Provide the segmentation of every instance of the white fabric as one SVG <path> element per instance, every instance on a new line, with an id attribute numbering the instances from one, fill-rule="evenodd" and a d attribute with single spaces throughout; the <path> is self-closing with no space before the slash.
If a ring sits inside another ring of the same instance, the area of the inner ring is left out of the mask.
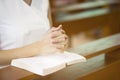
<path id="1" fill-rule="evenodd" d="M 48 1 L 46 0 L 32 0 L 32 2 L 31 7 L 22 0 L 0 0 L 0 50 L 4 50 L 16 48 L 24 46 L 39 40 L 41 40 L 41 39 L 48 30 L 50 27 L 49 22 L 47 16 Z"/>
<path id="2" fill-rule="evenodd" d="M 0 50 L 6 50 L 10 49 L 17 48 L 27 45 L 36 41 L 41 40 L 44 35 L 48 30 L 50 27 L 49 22 L 47 16 L 48 1 L 46 0 L 32 0 L 32 2 L 31 6 L 27 5 L 23 0 L 0 0 Z M 0 66 L 0 68 L 7 67 L 5 66 Z"/>

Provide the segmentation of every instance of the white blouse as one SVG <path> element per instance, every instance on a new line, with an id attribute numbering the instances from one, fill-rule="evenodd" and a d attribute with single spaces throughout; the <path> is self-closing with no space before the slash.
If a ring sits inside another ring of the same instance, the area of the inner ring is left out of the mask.
<path id="1" fill-rule="evenodd" d="M 48 4 L 48 0 L 32 0 L 31 7 L 22 0 L 0 0 L 0 50 L 5 50 L 10 49 L 17 48 L 33 43 L 33 42 L 41 40 L 44 35 L 48 30 L 50 27 L 49 22 L 47 16 Z"/>
<path id="2" fill-rule="evenodd" d="M 32 2 L 31 6 L 27 5 L 23 0 L 0 0 L 0 50 L 4 50 L 16 48 L 24 46 L 34 42 L 40 40 L 46 32 L 50 27 L 49 22 L 47 17 L 48 1 L 46 0 L 32 0 Z"/>

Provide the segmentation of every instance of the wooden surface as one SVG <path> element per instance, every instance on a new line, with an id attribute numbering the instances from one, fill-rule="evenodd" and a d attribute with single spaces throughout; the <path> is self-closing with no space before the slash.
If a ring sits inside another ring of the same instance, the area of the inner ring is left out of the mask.
<path id="1" fill-rule="evenodd" d="M 31 73 L 27 71 L 25 71 L 21 69 L 14 67 L 10 66 L 3 69 L 0 69 L 0 80 L 18 80 L 27 76 L 31 76 L 29 75 L 33 76 L 33 73 Z"/>
<path id="2" fill-rule="evenodd" d="M 0 70 L 0 80 L 75 80 L 80 78 L 84 76 L 93 72 L 93 71 L 97 71 L 101 69 L 105 68 L 106 65 L 108 65 L 108 66 L 113 63 L 111 62 L 108 64 L 105 63 L 105 58 L 103 54 L 99 56 L 96 56 L 97 55 L 101 53 L 102 52 L 109 52 L 114 50 L 120 48 L 120 34 L 116 34 L 116 35 L 101 39 L 84 45 L 79 47 L 78 48 L 73 50 L 73 52 L 78 52 L 90 59 L 88 59 L 86 63 L 74 64 L 76 65 L 69 66 L 66 68 L 44 77 L 36 75 L 27 71 L 17 68 L 11 66 L 1 69 Z M 95 56 L 97 57 L 90 58 L 91 56 Z"/>
<path id="3" fill-rule="evenodd" d="M 90 70 L 94 71 L 92 70 L 97 68 L 95 67 L 99 68 L 105 64 L 104 62 L 104 58 L 103 56 L 99 56 L 99 57 L 94 58 L 87 61 L 87 63 L 83 63 L 70 66 L 68 66 L 68 67 L 57 72 L 50 75 L 44 77 L 35 75 L 35 74 L 30 73 L 26 71 L 22 70 L 21 69 L 10 66 L 1 70 L 0 71 L 0 80 L 9 80 L 11 77 L 11 80 L 29 80 L 29 76 L 31 78 L 32 75 L 34 80 L 34 78 L 37 78 L 39 77 L 40 80 L 74 80 L 80 77 L 80 76 L 84 76 L 84 73 L 88 72 L 88 74 Z M 91 66 L 88 70 L 87 67 L 89 66 Z M 99 63 L 100 64 L 98 64 L 95 63 Z M 96 65 L 95 65 L 93 64 L 97 64 Z M 91 62 L 93 63 L 90 63 Z M 95 66 L 92 66 L 93 65 Z"/>
<path id="4" fill-rule="evenodd" d="M 62 22 L 57 22 L 53 21 L 54 26 L 56 26 L 60 24 L 64 25 L 63 26 L 64 31 L 65 30 L 68 35 L 72 35 L 78 33 L 82 31 L 84 31 L 96 28 L 97 27 L 102 27 L 107 26 L 114 27 L 113 32 L 115 29 L 115 25 L 119 23 L 117 15 L 119 15 L 118 12 L 119 14 L 120 10 L 115 10 L 117 11 L 112 11 L 107 14 L 102 15 L 89 18 L 82 19 L 78 19 L 70 21 Z"/>
<path id="5" fill-rule="evenodd" d="M 113 64 L 118 65 L 119 62 L 120 64 L 120 60 L 114 61 L 114 63 L 111 63 L 107 64 L 106 65 L 105 59 L 103 54 L 98 56 L 97 56 L 93 58 L 89 59 L 88 60 L 86 63 L 77 64 L 70 66 L 69 66 L 66 68 L 61 70 L 49 75 L 44 77 L 36 75 L 26 71 L 22 70 L 18 68 L 12 67 L 11 66 L 3 69 L 1 70 L 0 71 L 0 80 L 85 80 L 83 79 L 87 77 L 84 76 L 90 76 L 92 72 L 93 73 L 97 73 L 97 75 L 101 75 L 98 73 L 97 72 L 97 71 L 101 72 L 102 70 L 102 74 L 106 68 L 109 68 L 107 71 L 111 72 L 109 70 L 110 70 L 112 66 L 113 66 L 115 65 Z M 120 68 L 116 66 L 113 68 L 114 71 L 114 69 L 115 67 L 115 70 L 119 69 Z M 96 80 L 94 76 L 91 76 L 95 79 L 93 80 Z M 116 72 L 119 73 L 120 73 L 120 71 Z M 114 73 L 116 71 L 113 72 Z M 88 80 L 90 80 L 89 78 Z"/>
<path id="6" fill-rule="evenodd" d="M 105 65 L 101 67 L 99 68 L 101 69 L 97 69 L 97 71 L 91 73 L 91 74 L 83 76 L 84 77 L 80 77 L 80 78 L 76 80 L 120 80 L 120 58 L 119 60 L 108 65 Z M 99 64 L 99 63 L 98 62 L 98 64 Z"/>
<path id="7" fill-rule="evenodd" d="M 89 71 L 90 74 L 84 76 L 79 78 L 79 79 L 76 80 L 119 80 L 120 78 L 120 48 L 118 49 L 117 49 L 107 53 L 108 54 L 103 54 L 104 56 L 104 61 L 103 59 L 104 65 L 99 68 L 95 68 L 92 70 L 97 70 L 95 71 Z M 102 63 L 99 62 L 95 64 L 93 64 L 97 66 L 97 65 Z M 98 57 L 97 59 L 99 59 Z"/>
<path id="8" fill-rule="evenodd" d="M 98 55 L 102 53 L 106 53 L 116 49 L 119 48 L 120 48 L 120 33 L 118 34 L 104 38 L 98 40 L 88 43 L 85 44 L 74 48 L 69 50 L 69 51 L 73 52 L 78 53 L 81 55 L 86 56 L 84 57 L 88 58 Z"/>
<path id="9" fill-rule="evenodd" d="M 120 2 L 116 0 L 110 1 L 106 1 L 102 0 L 104 1 L 95 1 L 91 2 L 79 3 L 71 5 L 64 6 L 59 8 L 53 8 L 53 12 L 65 12 L 79 10 L 88 9 L 97 7 L 109 5 L 117 4 Z"/>
<path id="10" fill-rule="evenodd" d="M 52 15 L 53 25 L 55 26 L 59 26 L 57 25 L 62 24 L 63 26 L 63 28 L 66 32 L 69 37 L 70 38 L 75 36 L 76 35 L 89 30 L 100 29 L 100 30 L 102 33 L 101 39 L 102 38 L 106 36 L 114 34 L 120 31 L 120 21 L 119 23 L 120 19 L 120 0 L 116 4 L 116 2 L 113 1 L 116 1 L 117 0 L 112 0 L 113 2 L 109 1 L 98 1 L 86 2 L 88 1 L 84 2 L 83 0 L 83 3 L 79 3 L 79 2 L 75 4 L 68 5 L 60 7 L 61 8 L 53 6 L 51 8 L 52 12 L 53 10 Z M 73 46 L 72 45 L 72 41 L 68 41 L 71 43 L 69 43 L 70 47 L 75 47 Z M 108 31 L 102 31 L 101 29 L 105 29 L 103 28 L 107 28 L 106 30 Z M 54 1 L 50 0 L 52 6 L 53 5 Z M 61 17 L 57 16 L 58 13 L 61 13 Z M 97 4 L 95 5 L 90 5 L 84 6 L 87 4 Z M 102 9 L 103 11 L 103 13 L 101 13 L 101 11 Z M 109 31 L 109 33 L 107 33 L 105 32 Z M 79 43 L 78 41 L 78 45 L 80 45 Z M 104 13 L 104 11 L 105 11 L 107 12 Z M 100 3 L 103 2 L 103 4 Z M 102 7 L 97 7 L 100 6 Z M 108 9 L 108 13 L 107 11 Z M 63 15 L 62 13 L 63 11 Z M 97 12 L 97 16 L 96 14 Z M 74 12 L 71 12 L 72 11 Z M 102 14 L 99 14 L 100 13 Z"/>

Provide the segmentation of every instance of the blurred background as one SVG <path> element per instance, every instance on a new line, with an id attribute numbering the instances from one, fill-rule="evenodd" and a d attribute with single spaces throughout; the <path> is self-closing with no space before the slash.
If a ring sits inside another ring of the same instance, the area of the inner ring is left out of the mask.
<path id="1" fill-rule="evenodd" d="M 62 24 L 64 29 L 68 35 L 70 39 L 70 42 L 69 47 L 75 47 L 75 46 L 83 44 L 94 40 L 108 36 L 115 33 L 120 32 L 120 7 L 119 0 L 49 0 L 50 2 L 50 7 L 52 14 L 52 21 L 54 26 L 59 26 L 57 25 Z"/>
<path id="2" fill-rule="evenodd" d="M 69 37 L 69 45 L 68 49 L 69 49 L 86 44 L 90 42 L 105 38 L 106 37 L 111 36 L 120 32 L 120 0 L 49 0 L 50 2 L 50 9 L 52 17 L 51 16 L 52 24 L 52 25 L 57 26 L 61 24 L 63 25 L 63 29 L 67 32 L 66 33 Z M 97 56 L 93 56 L 87 60 L 87 63 L 81 64 L 83 69 L 80 75 L 82 75 L 83 73 L 84 76 L 77 80 L 120 80 L 120 49 L 117 49 L 106 54 L 102 53 L 96 57 Z M 94 48 L 92 47 L 85 47 L 91 49 L 86 49 L 84 50 L 88 50 L 88 51 L 93 48 L 94 51 Z M 103 47 L 95 46 L 99 48 L 98 49 Z M 73 73 L 77 74 L 77 72 L 74 72 L 73 70 Z M 103 43 L 103 45 L 107 46 L 107 45 Z M 81 50 L 81 53 L 84 53 L 84 51 L 82 52 Z M 115 61 L 119 60 L 119 62 L 117 62 Z M 114 46 L 114 41 L 113 44 Z M 89 51 L 88 53 L 90 53 Z"/>

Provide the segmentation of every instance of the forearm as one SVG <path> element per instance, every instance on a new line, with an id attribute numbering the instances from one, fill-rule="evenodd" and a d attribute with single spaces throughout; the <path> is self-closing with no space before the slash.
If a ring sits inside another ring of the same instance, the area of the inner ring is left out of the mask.
<path id="1" fill-rule="evenodd" d="M 41 43 L 39 42 L 40 43 L 36 43 L 38 42 L 31 44 L 23 47 L 14 49 L 6 50 L 0 50 L 0 66 L 2 64 L 6 64 L 10 63 L 11 60 L 16 58 L 20 58 L 27 57 L 34 56 L 41 53 L 39 53 L 40 49 L 39 47 L 38 49 L 38 44 L 40 46 Z"/>
<path id="2" fill-rule="evenodd" d="M 0 65 L 3 64 L 8 63 L 13 59 L 27 57 L 38 55 L 41 55 L 39 54 L 44 55 L 49 54 L 64 50 L 65 48 L 65 44 L 66 46 L 67 42 L 65 34 L 63 34 L 63 32 L 61 28 L 61 26 L 58 26 L 60 27 L 50 29 L 46 34 L 42 40 L 26 46 L 19 48 L 7 50 L 0 50 Z"/>

